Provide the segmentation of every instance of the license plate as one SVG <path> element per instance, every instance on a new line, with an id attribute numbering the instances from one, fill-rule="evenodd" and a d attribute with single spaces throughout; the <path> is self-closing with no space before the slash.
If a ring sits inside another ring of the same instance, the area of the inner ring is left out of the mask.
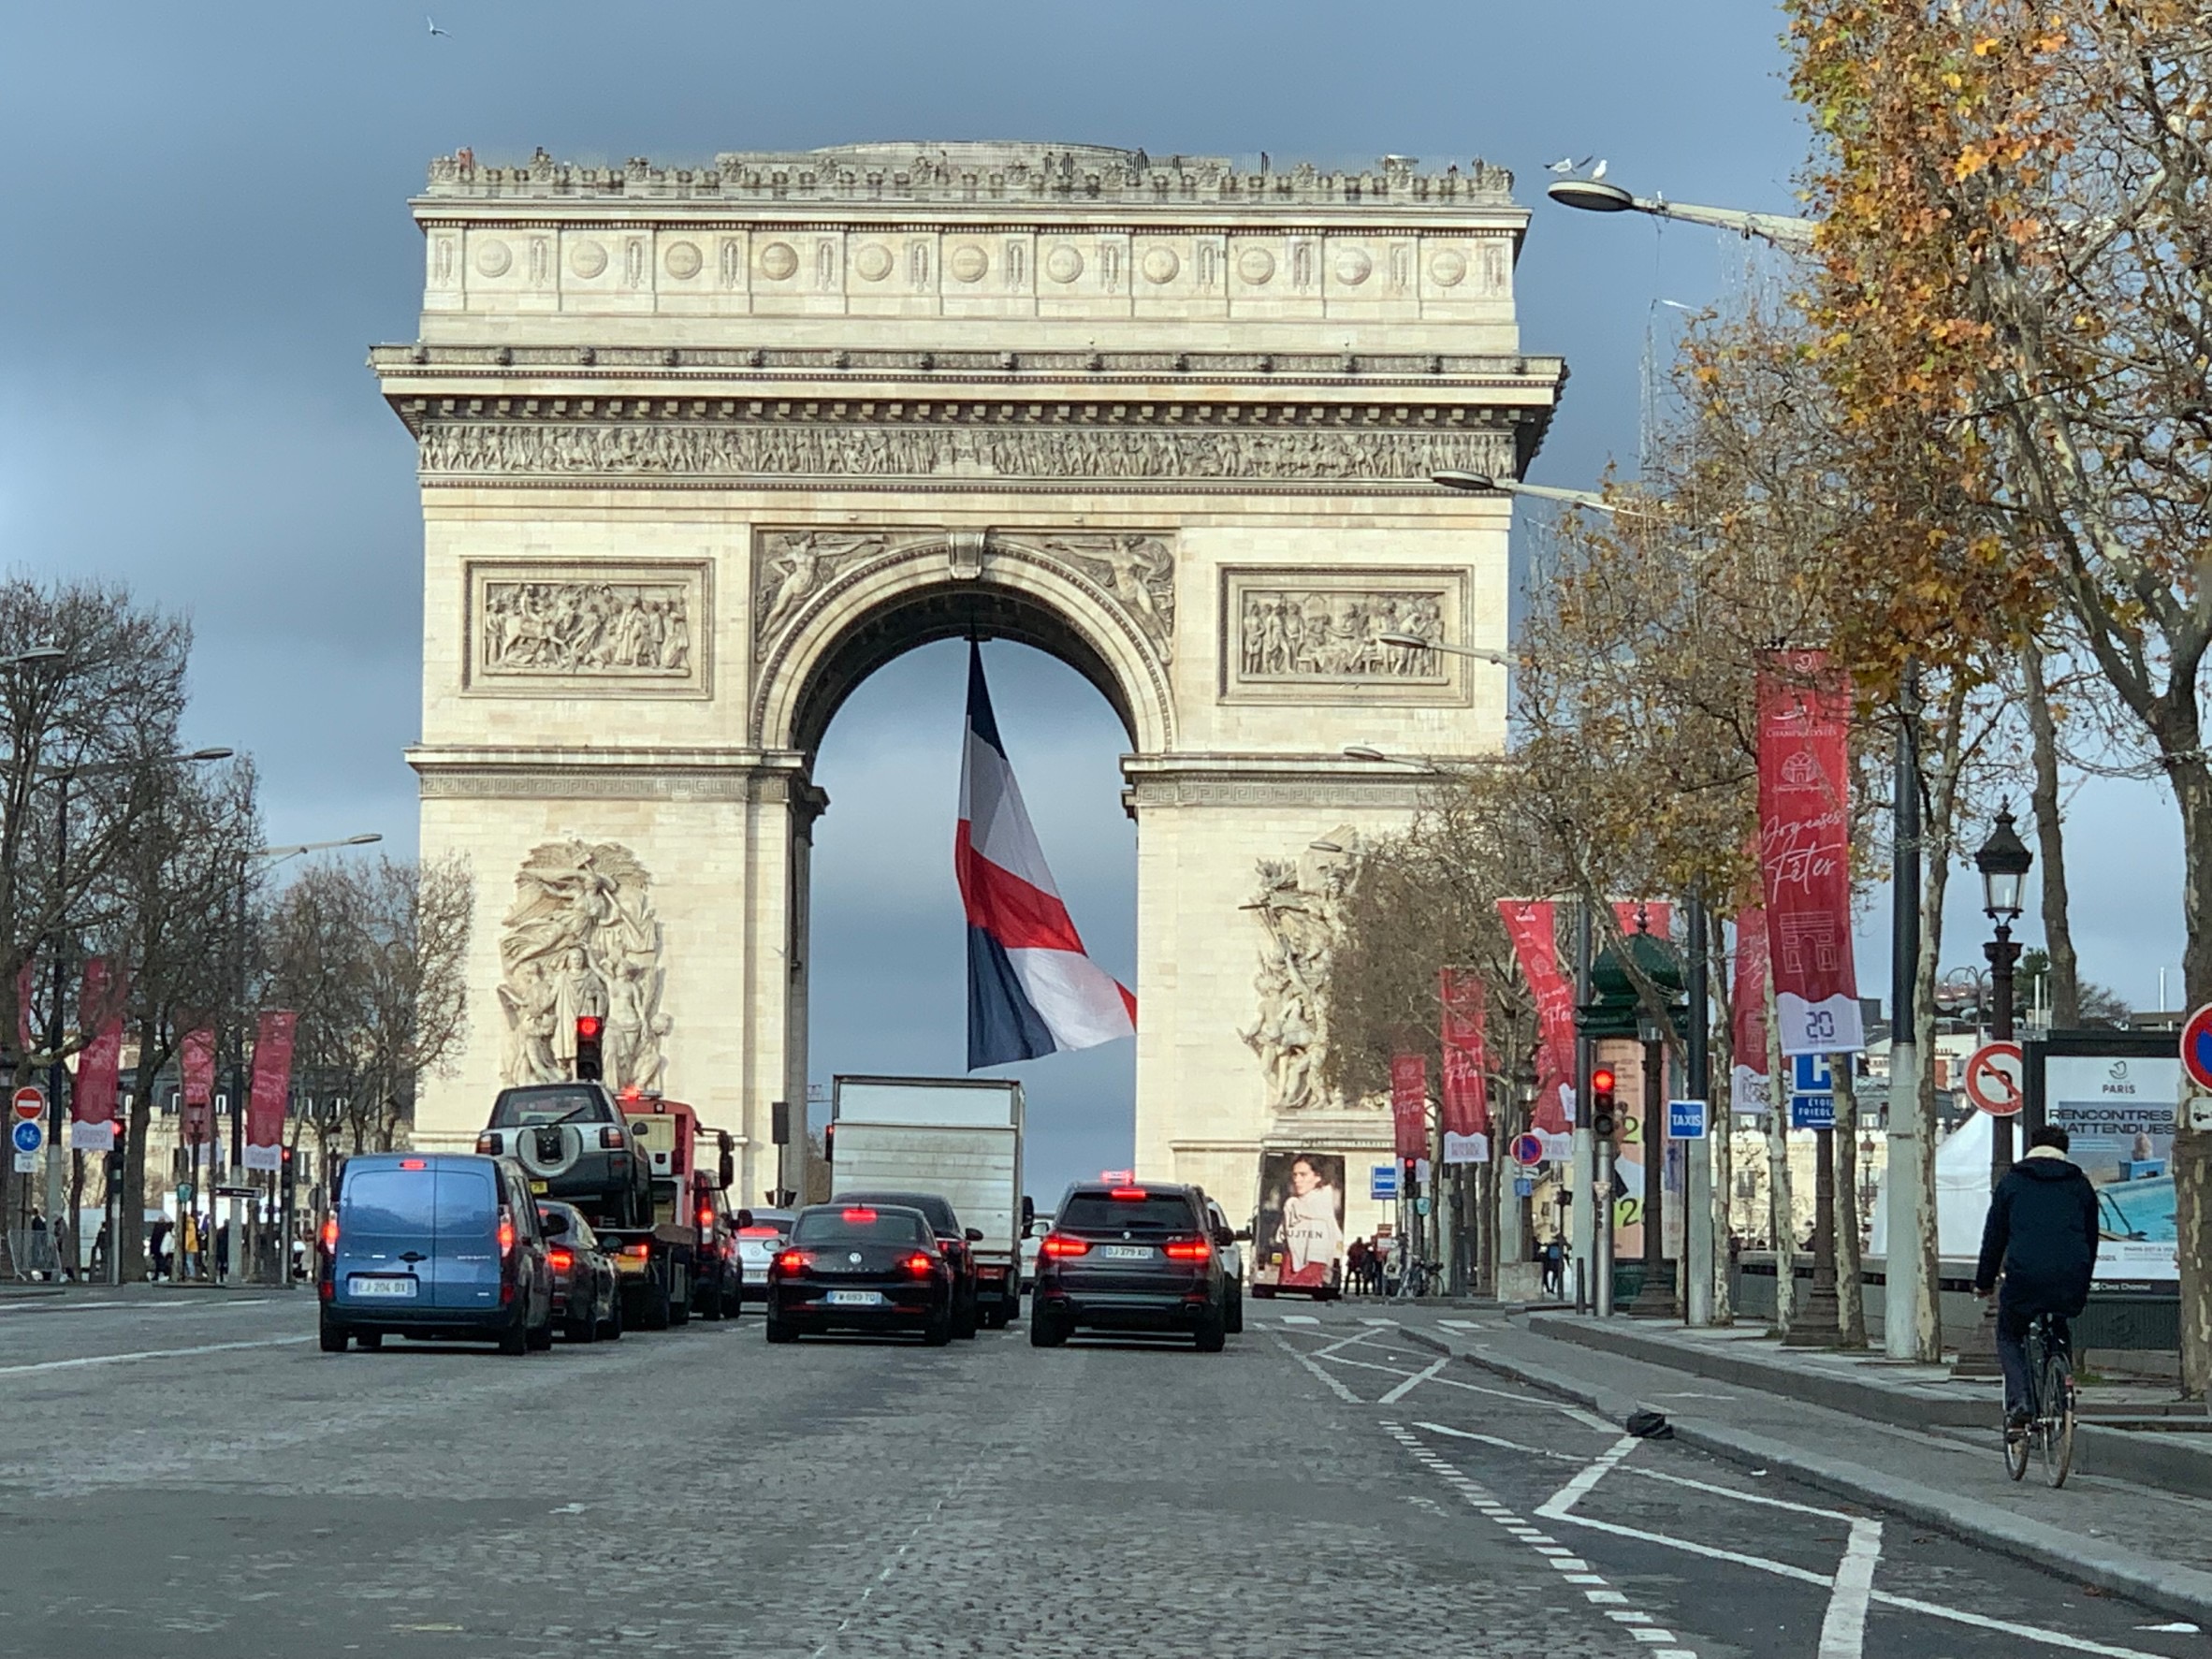
<path id="1" fill-rule="evenodd" d="M 882 1304 L 884 1299 L 880 1292 L 854 1290 L 831 1290 L 824 1299 L 829 1305 L 839 1306 L 878 1306 Z"/>
<path id="2" fill-rule="evenodd" d="M 531 1179 L 529 1183 L 529 1189 L 535 1196 L 545 1196 L 549 1190 L 549 1186 L 547 1181 L 541 1179 Z"/>
<path id="3" fill-rule="evenodd" d="M 357 1297 L 415 1298 L 418 1283 L 412 1277 L 354 1275 L 349 1277 L 349 1292 Z"/>
<path id="4" fill-rule="evenodd" d="M 1115 1260 L 1150 1260 L 1155 1253 L 1150 1246 L 1109 1245 L 1099 1248 L 1100 1258 Z"/>
<path id="5" fill-rule="evenodd" d="M 646 1259 L 634 1257 L 625 1253 L 614 1259 L 618 1273 L 634 1275 L 647 1273 L 649 1270 L 649 1263 Z"/>

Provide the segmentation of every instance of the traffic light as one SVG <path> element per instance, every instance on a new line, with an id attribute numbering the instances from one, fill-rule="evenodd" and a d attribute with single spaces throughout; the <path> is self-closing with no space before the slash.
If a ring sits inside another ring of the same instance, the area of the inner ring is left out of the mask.
<path id="1" fill-rule="evenodd" d="M 603 1020 L 598 1015 L 585 1014 L 577 1017 L 575 1032 L 575 1075 L 578 1080 L 597 1081 L 603 1078 L 602 1058 Z"/>
<path id="2" fill-rule="evenodd" d="M 296 1179 L 295 1148 L 287 1144 L 280 1149 L 280 1180 L 282 1187 L 288 1190 L 292 1188 Z"/>
<path id="3" fill-rule="evenodd" d="M 836 1127 L 834 1122 L 824 1127 L 823 1142 L 823 1161 L 828 1162 L 834 1161 L 834 1148 Z"/>
<path id="4" fill-rule="evenodd" d="M 1610 1139 L 1616 1131 L 1615 1099 L 1616 1078 L 1611 1069 L 1598 1068 L 1591 1073 L 1592 1103 L 1591 1126 L 1594 1135 L 1600 1139 Z"/>

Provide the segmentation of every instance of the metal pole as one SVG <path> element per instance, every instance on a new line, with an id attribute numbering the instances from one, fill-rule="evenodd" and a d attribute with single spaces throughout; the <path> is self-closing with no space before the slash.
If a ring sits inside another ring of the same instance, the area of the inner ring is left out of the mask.
<path id="1" fill-rule="evenodd" d="M 1667 1271 L 1664 1245 L 1664 1173 L 1666 1055 L 1664 1041 L 1654 1041 L 1643 1044 L 1642 1130 L 1643 1163 L 1642 1235 L 1643 1279 L 1632 1310 L 1637 1316 L 1670 1318 L 1677 1315 L 1673 1274 Z"/>
<path id="2" fill-rule="evenodd" d="M 244 1072 L 246 973 L 244 932 L 250 865 L 241 857 L 237 896 L 234 960 L 238 1002 L 232 1044 L 230 1076 L 230 1144 L 226 1184 L 236 1187 L 243 1166 Z M 244 1233 L 242 1207 L 235 1192 L 228 1201 L 228 1244 L 224 1283 L 235 1283 L 243 1276 Z"/>
<path id="3" fill-rule="evenodd" d="M 1687 899 L 1686 922 L 1689 932 L 1687 1064 L 1686 1097 L 1706 1102 L 1706 1138 L 1686 1143 L 1685 1218 L 1684 1238 L 1688 1292 L 1685 1320 L 1695 1328 L 1712 1323 L 1715 1266 L 1712 1193 L 1712 1136 L 1716 1133 L 1711 1098 L 1710 1045 L 1710 1005 L 1708 942 L 1709 924 L 1701 888 L 1693 888 Z"/>
<path id="4" fill-rule="evenodd" d="M 1572 1187 L 1575 1199 L 1570 1211 L 1570 1246 L 1578 1275 L 1578 1312 L 1584 1311 L 1580 1288 L 1586 1283 L 1592 1292 L 1590 1311 L 1598 1311 L 1594 1269 L 1599 1205 L 1594 1192 L 1597 1174 L 1596 1148 L 1590 1125 L 1590 1079 L 1594 1062 L 1590 1041 L 1578 1030 L 1575 1047 L 1576 1078 L 1572 1149 Z M 1575 948 L 1575 995 L 1578 1011 L 1588 1003 L 1591 995 L 1592 924 L 1587 902 L 1578 905 Z M 1605 1294 L 1604 1308 L 1609 1312 L 1609 1288 Z"/>
<path id="5" fill-rule="evenodd" d="M 1916 668 L 1908 662 L 1902 678 L 1893 787 L 1893 886 L 1892 1041 L 1886 1117 L 1888 1151 L 1885 1191 L 1886 1234 L 1884 1352 L 1894 1360 L 1935 1359 L 1921 1352 L 1917 1310 L 1923 1294 L 1921 1256 L 1923 1165 L 1928 1150 L 1922 1142 L 1918 1093 L 1915 997 L 1919 953 L 1922 850 L 1919 815 L 1917 748 L 1918 693 Z M 1941 1347 L 1940 1317 L 1934 1347 Z"/>
<path id="6" fill-rule="evenodd" d="M 71 1255 L 75 1255 L 76 1218 L 70 1217 L 65 1233 L 62 1215 L 65 1203 L 65 1167 L 68 1156 L 64 1144 L 65 1070 L 61 1059 L 65 1017 L 65 1004 L 68 950 L 68 932 L 65 899 L 68 848 L 68 804 L 72 774 L 65 770 L 58 775 L 56 894 L 59 900 L 53 939 L 52 1000 L 47 1036 L 49 1055 L 48 1146 L 46 1194 L 49 1239 L 56 1252 L 56 1274 L 65 1269 L 74 1277 L 76 1262 L 63 1263 L 59 1253 L 65 1236 Z"/>

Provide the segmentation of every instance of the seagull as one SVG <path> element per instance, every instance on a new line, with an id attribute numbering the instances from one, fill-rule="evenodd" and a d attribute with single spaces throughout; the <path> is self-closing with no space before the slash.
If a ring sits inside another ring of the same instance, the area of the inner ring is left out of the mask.
<path id="1" fill-rule="evenodd" d="M 1590 164 L 1593 157 L 1586 156 L 1579 163 L 1569 156 L 1561 158 L 1547 164 L 1548 170 L 1555 174 L 1564 175 L 1570 174 Z"/>
<path id="2" fill-rule="evenodd" d="M 1603 179 L 1607 171 L 1608 164 L 1607 160 L 1599 159 L 1590 176 L 1592 181 L 1595 182 Z"/>
<path id="3" fill-rule="evenodd" d="M 434 19 L 426 15 L 426 21 L 429 34 L 433 36 L 441 36 L 451 37 L 449 31 L 441 27 L 435 23 Z"/>

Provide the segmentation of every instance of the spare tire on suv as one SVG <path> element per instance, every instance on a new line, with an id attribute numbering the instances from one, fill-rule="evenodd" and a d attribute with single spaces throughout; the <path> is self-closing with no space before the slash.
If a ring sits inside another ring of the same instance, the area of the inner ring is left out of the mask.
<path id="1" fill-rule="evenodd" d="M 633 1140 L 617 1101 L 604 1085 L 594 1081 L 524 1085 L 506 1089 L 498 1095 L 488 1127 L 478 1139 L 478 1152 L 515 1157 L 527 1174 L 534 1196 L 573 1203 L 597 1225 L 623 1228 L 650 1226 L 652 1215 L 649 1161 Z"/>

